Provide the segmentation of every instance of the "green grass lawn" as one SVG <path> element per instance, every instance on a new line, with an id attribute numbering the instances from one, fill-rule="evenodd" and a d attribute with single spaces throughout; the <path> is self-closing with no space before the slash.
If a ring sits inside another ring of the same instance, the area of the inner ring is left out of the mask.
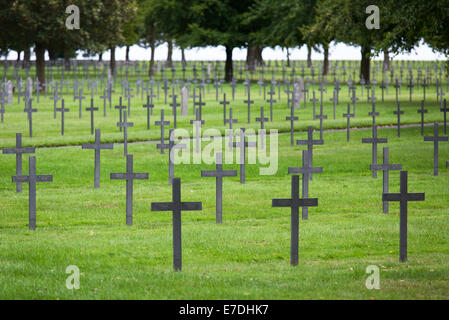
<path id="1" fill-rule="evenodd" d="M 15 143 L 15 132 L 23 132 L 25 146 L 68 146 L 60 148 L 37 148 L 37 174 L 53 174 L 53 183 L 39 183 L 37 187 L 37 230 L 28 231 L 28 188 L 25 183 L 23 193 L 17 194 L 10 177 L 15 174 L 15 158 L 10 155 L 0 155 L 0 298 L 7 299 L 410 299 L 449 299 L 449 169 L 444 168 L 449 156 L 449 142 L 440 144 L 440 176 L 433 177 L 433 143 L 424 142 L 417 127 L 404 128 L 399 139 L 395 128 L 378 129 L 378 137 L 388 137 L 388 144 L 379 146 L 379 163 L 382 158 L 382 146 L 390 146 L 390 163 L 401 163 L 409 173 L 409 192 L 426 192 L 426 201 L 409 204 L 408 229 L 408 262 L 399 264 L 399 207 L 397 203 L 390 204 L 390 214 L 382 214 L 382 174 L 373 180 L 370 170 L 371 146 L 361 143 L 362 137 L 371 137 L 371 130 L 352 130 L 350 143 L 346 143 L 346 131 L 324 132 L 325 145 L 314 148 L 314 166 L 323 166 L 323 173 L 314 177 L 310 184 L 310 196 L 320 199 L 318 207 L 309 209 L 309 220 L 300 221 L 299 266 L 290 267 L 290 210 L 286 208 L 271 208 L 271 198 L 290 198 L 290 179 L 288 167 L 301 165 L 301 146 L 291 147 L 289 133 L 279 134 L 279 168 L 274 176 L 259 176 L 259 164 L 247 166 L 247 182 L 242 186 L 238 177 L 224 178 L 223 225 L 215 224 L 215 180 L 201 177 L 201 170 L 212 169 L 213 165 L 176 165 L 175 176 L 182 178 L 182 201 L 203 201 L 203 210 L 199 212 L 183 212 L 182 219 L 183 271 L 172 271 L 172 218 L 170 212 L 150 212 L 151 202 L 171 201 L 171 188 L 168 184 L 168 157 L 157 150 L 155 144 L 142 142 L 129 145 L 128 152 L 134 154 L 134 172 L 149 172 L 149 180 L 136 181 L 134 187 L 134 226 L 125 225 L 125 181 L 109 181 L 110 172 L 125 172 L 126 164 L 122 145 L 115 145 L 114 150 L 102 151 L 101 189 L 93 189 L 93 151 L 74 146 L 91 140 L 88 114 L 83 110 L 83 119 L 79 122 L 77 104 L 67 97 L 66 107 L 72 109 L 66 119 L 66 136 L 60 137 L 60 119 L 53 120 L 51 100 L 42 99 L 34 118 L 35 137 L 28 139 L 26 117 L 22 105 L 6 106 L 5 123 L 0 126 L 0 147 L 12 147 Z M 164 105 L 157 102 L 150 132 L 146 130 L 145 113 L 138 98 L 133 104 L 130 121 L 136 123 L 129 133 L 131 141 L 157 140 L 161 131 L 153 125 Z M 268 106 L 258 95 L 258 89 L 253 90 L 255 101 L 251 124 L 247 125 L 243 87 L 239 87 L 238 95 L 231 106 L 240 123 L 234 127 L 258 128 L 254 121 L 262 104 L 268 112 Z M 221 110 L 212 87 L 203 110 L 207 128 L 224 129 Z M 101 128 L 104 141 L 121 141 L 122 135 L 115 126 L 117 112 L 109 110 L 105 120 L 100 112 L 96 114 L 96 127 Z M 347 121 L 340 116 L 346 111 L 347 90 L 344 86 L 337 112 L 337 120 L 332 120 L 332 105 L 326 101 L 324 112 L 329 116 L 324 128 L 345 128 Z M 311 103 L 297 112 L 295 139 L 305 139 L 307 125 L 318 127 L 318 121 L 312 121 Z M 403 123 L 418 123 L 420 93 L 416 93 L 416 101 L 408 102 L 408 91 L 402 90 Z M 386 103 L 377 103 L 378 125 L 394 124 L 394 91 L 391 87 Z M 275 121 L 266 125 L 266 129 L 279 128 L 281 132 L 288 132 L 290 123 L 284 120 L 289 113 L 284 93 L 281 103 L 275 104 Z M 371 126 L 370 106 L 361 97 L 353 127 Z M 66 289 L 66 268 L 69 264 L 78 266 L 81 272 L 80 290 Z M 380 290 L 367 290 L 365 268 L 373 264 L 380 268 Z M 442 117 L 433 93 L 428 95 L 426 122 L 441 121 Z M 390 173 L 390 192 L 399 192 L 399 171 Z M 187 127 L 192 116 L 191 111 L 188 118 L 179 116 L 179 127 Z M 24 174 L 28 169 L 28 157 L 23 157 Z M 425 135 L 431 135 L 434 128 L 426 126 Z M 330 85 L 324 99 L 329 100 L 332 89 Z M 235 165 L 224 165 L 225 169 L 239 169 Z M 223 88 L 230 97 L 230 87 Z"/>

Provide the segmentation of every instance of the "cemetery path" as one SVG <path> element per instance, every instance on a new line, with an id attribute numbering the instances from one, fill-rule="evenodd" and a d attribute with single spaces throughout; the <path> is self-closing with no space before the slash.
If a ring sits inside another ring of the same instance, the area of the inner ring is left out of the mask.
<path id="1" fill-rule="evenodd" d="M 67 148 L 80 147 L 83 145 L 70 145 L 48 146 L 41 146 L 43 147 L 38 146 L 38 148 L 46 149 L 59 148 Z M 128 145 L 143 143 L 154 144 L 160 143 L 160 139 L 156 140 L 144 140 L 131 142 L 127 142 Z M 367 131 L 373 129 L 370 125 L 369 127 L 351 127 L 350 131 Z M 419 127 L 422 125 L 419 123 L 415 123 L 411 124 L 401 124 L 401 128 Z M 378 129 L 388 129 L 397 128 L 397 124 L 387 125 L 377 126 Z M 337 129 L 326 129 L 322 132 L 346 132 L 347 128 Z M 436 123 L 443 126 L 443 122 L 433 122 L 431 123 L 425 123 L 424 126 L 427 127 L 432 126 Z M 116 145 L 122 145 L 124 142 L 107 142 Z M 290 135 L 290 132 L 282 132 L 278 135 Z M 302 130 L 300 131 L 293 131 L 296 133 L 305 133 L 308 131 Z M 189 142 L 196 138 L 188 138 Z M 269 136 L 270 134 L 266 132 L 266 136 Z M 252 136 L 250 133 L 246 136 Z"/>

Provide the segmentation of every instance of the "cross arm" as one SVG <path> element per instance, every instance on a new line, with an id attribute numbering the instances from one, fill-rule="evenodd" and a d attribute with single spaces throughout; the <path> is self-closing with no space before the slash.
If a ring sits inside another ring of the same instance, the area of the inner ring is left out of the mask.
<path id="1" fill-rule="evenodd" d="M 35 148 L 31 147 L 26 147 L 24 148 L 3 148 L 2 152 L 4 153 L 2 154 L 8 154 L 25 153 L 33 153 L 35 152 Z"/>
<path id="2" fill-rule="evenodd" d="M 129 178 L 127 173 L 111 173 L 110 175 L 110 179 L 113 180 L 118 180 L 127 179 Z"/>
<path id="3" fill-rule="evenodd" d="M 12 181 L 13 183 L 20 182 L 29 182 L 29 176 L 12 176 Z"/>
<path id="4" fill-rule="evenodd" d="M 289 167 L 288 169 L 288 173 L 291 174 L 309 174 L 318 173 L 322 173 L 323 171 L 322 167 L 312 167 L 308 168 L 300 167 Z"/>
<path id="5" fill-rule="evenodd" d="M 151 205 L 151 211 L 173 211 L 173 203 L 169 202 L 152 202 Z"/>
<path id="6" fill-rule="evenodd" d="M 202 202 L 182 202 L 181 205 L 181 210 L 186 211 L 193 211 L 202 210 Z"/>

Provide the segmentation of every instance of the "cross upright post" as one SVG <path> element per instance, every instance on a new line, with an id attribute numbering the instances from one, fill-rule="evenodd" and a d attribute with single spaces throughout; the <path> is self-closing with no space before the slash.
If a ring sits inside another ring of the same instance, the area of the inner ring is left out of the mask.
<path id="1" fill-rule="evenodd" d="M 397 123 L 398 137 L 400 137 L 401 121 L 401 115 L 404 114 L 404 111 L 400 110 L 400 104 L 401 103 L 397 102 L 397 110 L 393 112 L 396 116 L 397 114 Z"/>
<path id="2" fill-rule="evenodd" d="M 91 135 L 95 134 L 94 133 L 94 111 L 98 111 L 99 109 L 94 107 L 94 100 L 95 99 L 91 98 L 91 105 L 90 107 L 85 109 L 86 111 L 90 111 L 91 119 Z"/>
<path id="3" fill-rule="evenodd" d="M 170 121 L 165 121 L 164 118 L 164 111 L 165 110 L 161 109 L 161 120 L 159 121 L 155 121 L 155 125 L 161 127 L 161 133 L 160 144 L 157 144 L 157 149 L 159 149 L 161 150 L 161 154 L 164 154 L 164 149 L 166 149 L 166 145 L 164 142 L 164 130 L 165 126 L 169 126 L 170 125 Z"/>
<path id="4" fill-rule="evenodd" d="M 421 108 L 416 111 L 421 114 L 421 136 L 423 136 L 424 132 L 424 114 L 428 112 L 428 110 L 426 109 L 424 109 L 424 101 L 426 100 L 422 100 L 421 103 Z"/>
<path id="5" fill-rule="evenodd" d="M 223 117 L 224 125 L 226 125 L 226 106 L 230 104 L 230 102 L 226 101 L 226 95 L 224 92 L 223 97 L 223 101 L 219 102 L 219 104 L 223 105 Z"/>
<path id="6" fill-rule="evenodd" d="M 250 99 L 250 88 L 251 88 L 249 84 L 248 87 L 247 92 L 248 98 L 243 102 L 247 104 L 248 112 L 248 123 L 250 123 L 250 112 L 251 104 L 255 103 L 254 102 L 254 101 Z"/>
<path id="7" fill-rule="evenodd" d="M 150 111 L 151 109 L 151 114 L 154 107 L 154 104 L 151 102 L 150 104 L 150 97 L 148 94 L 147 96 L 147 100 L 146 104 L 142 105 L 144 106 L 142 107 L 147 109 L 147 130 L 150 130 Z M 152 96 L 151 95 L 151 100 L 152 100 Z"/>
<path id="8" fill-rule="evenodd" d="M 23 147 L 22 144 L 22 134 L 20 133 L 16 133 L 16 147 L 14 148 L 3 148 L 2 151 L 3 154 L 15 154 L 16 156 L 16 176 L 21 176 L 22 174 L 22 154 L 33 153 L 35 153 L 35 148 L 31 147 Z M 16 192 L 20 193 L 21 191 L 22 193 L 22 183 L 17 181 L 16 186 Z"/>
<path id="9" fill-rule="evenodd" d="M 316 145 L 323 145 L 324 143 L 323 139 L 317 140 L 313 140 L 313 127 L 309 125 L 308 130 L 308 139 L 306 140 L 296 140 L 296 145 L 307 145 L 307 149 L 308 153 L 307 154 L 309 158 L 308 161 L 308 166 L 309 164 L 312 168 L 313 166 L 313 146 Z M 310 175 L 310 180 L 312 180 L 312 175 Z"/>
<path id="10" fill-rule="evenodd" d="M 134 123 L 128 122 L 127 119 L 127 115 L 125 109 L 123 112 L 123 122 L 121 122 L 117 123 L 117 126 L 121 128 L 123 128 L 124 136 L 124 155 L 126 156 L 128 155 L 127 148 L 127 140 L 128 127 L 133 127 L 134 125 Z"/>
<path id="11" fill-rule="evenodd" d="M 134 180 L 148 180 L 148 173 L 134 173 L 133 162 L 133 154 L 127 155 L 126 173 L 110 173 L 110 180 L 126 180 L 126 224 L 131 227 L 133 223 L 133 186 Z M 126 111 L 124 111 L 124 112 L 126 116 Z"/>
<path id="12" fill-rule="evenodd" d="M 298 117 L 294 115 L 294 107 L 293 103 L 291 103 L 290 112 L 290 116 L 286 117 L 286 120 L 290 121 L 291 129 L 290 127 L 291 141 L 291 145 L 294 145 L 294 121 L 299 119 Z"/>
<path id="13" fill-rule="evenodd" d="M 175 271 L 181 271 L 182 267 L 182 251 L 181 228 L 181 215 L 182 211 L 197 211 L 202 210 L 202 202 L 181 202 L 181 182 L 180 178 L 174 178 L 172 186 L 172 202 L 151 202 L 151 211 L 172 211 L 173 221 L 173 266 Z"/>
<path id="14" fill-rule="evenodd" d="M 222 211 L 223 181 L 223 177 L 230 177 L 237 176 L 237 170 L 223 170 L 222 157 L 222 153 L 216 153 L 216 170 L 201 170 L 201 177 L 216 177 L 216 223 L 221 225 L 222 221 Z"/>
<path id="15" fill-rule="evenodd" d="M 350 138 L 350 119 L 354 117 L 354 114 L 350 112 L 350 103 L 348 103 L 347 109 L 347 113 L 345 113 L 344 112 L 343 117 L 347 118 L 347 142 L 349 142 Z"/>
<path id="16" fill-rule="evenodd" d="M 434 135 L 432 136 L 426 136 L 424 137 L 424 141 L 430 141 L 434 142 L 434 176 L 438 176 L 438 160 L 439 146 L 439 142 L 448 141 L 448 137 L 446 136 L 439 136 L 438 130 L 439 126 L 438 123 L 434 123 Z"/>
<path id="17" fill-rule="evenodd" d="M 111 150 L 113 149 L 113 145 L 112 143 L 106 144 L 101 144 L 101 130 L 96 128 L 95 133 L 95 142 L 92 144 L 84 144 L 82 145 L 82 149 L 94 149 L 95 151 L 94 168 L 94 188 L 99 188 L 100 186 L 100 155 L 101 149 L 107 149 Z"/>
<path id="18" fill-rule="evenodd" d="M 61 108 L 56 108 L 57 113 L 58 112 L 61 112 L 61 135 L 64 136 L 64 132 L 65 116 L 65 112 L 69 112 L 71 110 L 69 109 L 64 107 L 64 100 L 63 98 L 61 104 L 62 102 Z"/>
<path id="19" fill-rule="evenodd" d="M 447 134 L 447 113 L 449 110 L 446 105 L 446 99 L 444 99 L 443 102 L 443 106 L 440 110 L 440 112 L 443 112 L 444 118 L 443 127 L 444 125 L 444 134 Z"/>
<path id="20" fill-rule="evenodd" d="M 272 207 L 291 207 L 291 255 L 290 262 L 292 266 L 298 265 L 299 257 L 299 207 L 318 206 L 318 199 L 314 198 L 306 199 L 299 199 L 299 176 L 294 174 L 291 178 L 291 199 L 272 199 Z"/>
<path id="21" fill-rule="evenodd" d="M 238 142 L 233 142 L 233 147 L 238 147 L 240 150 L 240 162 L 239 160 L 240 168 L 240 183 L 244 184 L 245 183 L 245 179 L 246 173 L 245 175 L 246 155 L 246 149 L 249 147 L 255 147 L 257 146 L 256 142 L 250 142 L 246 141 L 245 128 L 240 128 L 240 141 Z"/>
<path id="22" fill-rule="evenodd" d="M 122 120 L 122 111 L 126 109 L 126 106 L 122 105 L 122 97 L 120 97 L 119 100 L 119 105 L 115 106 L 115 109 L 119 110 L 119 121 L 121 124 Z M 122 131 L 122 127 L 120 127 L 120 132 Z"/>
<path id="23" fill-rule="evenodd" d="M 36 226 L 36 182 L 52 182 L 53 180 L 52 175 L 36 175 L 36 160 L 35 156 L 29 156 L 29 176 L 13 176 L 11 181 L 15 183 L 22 182 L 27 182 L 29 185 L 29 230 L 35 230 Z"/>
<path id="24" fill-rule="evenodd" d="M 372 144 L 372 165 L 376 165 L 377 163 L 377 145 L 380 143 L 386 143 L 388 142 L 387 138 L 378 138 L 377 135 L 377 126 L 373 124 L 372 133 L 372 138 L 362 138 L 362 143 L 368 143 Z M 377 178 L 377 172 L 374 168 L 373 166 L 372 173 L 373 178 Z"/>
<path id="25" fill-rule="evenodd" d="M 383 193 L 382 197 L 383 201 L 396 201 L 400 203 L 400 246 L 399 250 L 400 254 L 399 261 L 403 262 L 407 261 L 407 209 L 409 201 L 425 201 L 425 193 L 408 193 L 408 171 L 400 171 L 400 193 Z"/>
<path id="26" fill-rule="evenodd" d="M 261 141 L 261 149 L 265 148 L 264 147 L 264 130 L 265 132 L 264 123 L 267 122 L 269 119 L 265 117 L 264 116 L 264 109 L 265 108 L 261 107 L 260 115 L 261 116 L 256 118 L 256 122 L 260 122 L 261 128 L 260 127 L 261 131 L 262 138 Z"/>

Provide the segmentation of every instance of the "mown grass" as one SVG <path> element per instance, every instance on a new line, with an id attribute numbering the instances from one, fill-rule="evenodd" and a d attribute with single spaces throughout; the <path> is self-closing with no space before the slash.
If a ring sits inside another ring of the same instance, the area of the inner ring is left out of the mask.
<path id="1" fill-rule="evenodd" d="M 215 180 L 201 178 L 200 170 L 213 169 L 213 165 L 177 165 L 174 174 L 182 180 L 182 201 L 203 201 L 202 212 L 184 212 L 182 216 L 183 272 L 172 271 L 172 222 L 170 212 L 150 212 L 151 201 L 171 201 L 171 188 L 168 184 L 168 154 L 161 155 L 153 143 L 138 143 L 127 146 L 134 157 L 134 172 L 149 172 L 149 181 L 136 181 L 134 187 L 134 226 L 125 225 L 125 181 L 109 181 L 109 172 L 124 172 L 126 165 L 122 145 L 102 152 L 101 189 L 93 190 L 93 151 L 82 150 L 79 146 L 59 148 L 37 148 L 36 153 L 38 174 L 53 174 L 53 183 L 39 183 L 37 189 L 37 230 L 28 231 L 28 186 L 24 185 L 23 194 L 17 194 L 10 177 L 15 173 L 14 156 L 0 156 L 0 297 L 6 299 L 341 299 L 449 299 L 449 243 L 447 230 L 449 226 L 449 170 L 444 167 L 449 157 L 449 143 L 442 143 L 440 149 L 440 176 L 433 177 L 433 143 L 424 143 L 418 127 L 403 128 L 401 138 L 397 138 L 396 128 L 379 129 L 378 137 L 387 137 L 391 163 L 401 163 L 409 173 L 409 192 L 426 192 L 426 201 L 409 204 L 408 231 L 409 261 L 399 264 L 399 209 L 396 203 L 390 204 L 390 214 L 382 214 L 382 178 L 372 179 L 370 170 L 371 146 L 361 143 L 361 138 L 371 136 L 370 130 L 352 130 L 350 143 L 346 143 L 346 132 L 324 132 L 325 145 L 314 148 L 314 166 L 323 166 L 323 173 L 314 177 L 310 184 L 310 197 L 319 198 L 319 207 L 309 209 L 309 220 L 300 221 L 299 266 L 290 267 L 290 209 L 271 207 L 271 198 L 286 198 L 290 196 L 290 177 L 287 173 L 288 167 L 301 165 L 301 146 L 291 147 L 289 133 L 279 135 L 279 166 L 275 175 L 259 176 L 261 164 L 247 165 L 247 184 L 241 185 L 238 177 L 224 179 L 223 225 L 215 225 Z M 26 116 L 18 105 L 8 106 L 5 121 L 1 128 L 0 146 L 14 146 L 15 132 L 24 131 L 24 144 L 40 146 L 78 144 L 93 140 L 89 133 L 89 121 L 85 114 L 82 121 L 78 121 L 76 104 L 70 105 L 72 118 L 67 118 L 66 137 L 59 137 L 59 122 L 52 119 L 52 104 L 40 102 L 35 124 L 35 138 L 26 138 Z M 144 115 L 137 103 L 131 114 L 136 126 L 129 131 L 132 140 L 157 139 L 160 131 L 153 127 L 146 132 Z M 98 124 L 106 141 L 119 141 L 122 137 L 115 125 L 116 112 L 104 119 L 97 113 Z M 205 112 L 206 127 L 222 126 L 222 111 L 211 92 Z M 311 124 L 318 127 L 318 121 L 311 121 L 311 103 L 299 111 L 295 139 L 306 139 L 306 133 L 301 131 Z M 395 124 L 393 97 L 388 102 L 378 104 L 378 124 Z M 289 131 L 289 123 L 283 119 L 289 113 L 284 102 L 275 107 L 275 121 L 266 127 Z M 69 265 L 77 265 L 81 272 L 80 290 L 68 290 L 65 285 L 68 275 L 64 272 Z M 365 286 L 368 265 L 379 265 L 381 290 L 368 290 Z M 402 103 L 404 123 L 418 123 L 418 102 Z M 237 113 L 240 125 L 250 128 L 246 123 L 246 107 L 243 103 L 243 90 L 240 86 L 238 99 L 230 105 Z M 359 103 L 354 126 L 369 126 L 372 120 L 367 115 L 371 105 Z M 340 116 L 347 108 L 343 101 L 338 107 L 337 120 L 325 121 L 325 128 L 344 128 L 346 123 Z M 426 121 L 441 120 L 436 101 L 430 101 Z M 390 191 L 399 191 L 399 172 L 391 172 Z M 326 103 L 325 113 L 331 118 L 331 105 Z M 256 98 L 255 118 L 262 100 Z M 191 115 L 180 121 L 180 126 L 186 126 Z M 432 127 L 425 127 L 426 135 L 432 135 Z M 28 162 L 25 156 L 23 172 L 27 172 Z M 408 99 L 407 93 L 403 91 L 403 101 Z M 238 169 L 238 164 L 224 166 Z M 379 162 L 383 158 L 379 145 Z"/>

